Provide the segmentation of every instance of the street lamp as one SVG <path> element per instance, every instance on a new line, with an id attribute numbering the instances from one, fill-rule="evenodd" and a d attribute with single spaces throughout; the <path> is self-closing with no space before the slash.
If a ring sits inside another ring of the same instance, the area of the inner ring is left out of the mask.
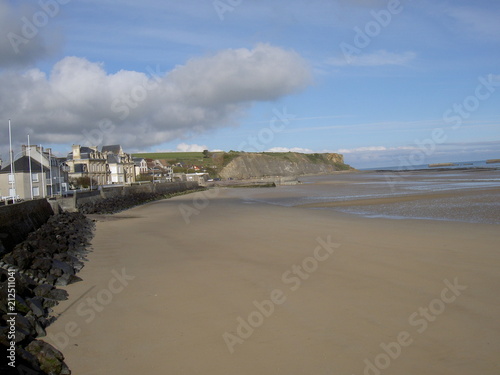
<path id="1" fill-rule="evenodd" d="M 155 165 L 152 169 L 152 173 L 153 171 L 152 175 L 153 177 L 152 182 L 154 185 L 155 179 L 155 171 L 156 167 Z"/>

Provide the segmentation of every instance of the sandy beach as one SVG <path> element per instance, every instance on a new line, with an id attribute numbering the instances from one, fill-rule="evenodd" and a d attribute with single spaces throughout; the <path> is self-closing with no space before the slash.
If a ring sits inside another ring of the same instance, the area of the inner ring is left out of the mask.
<path id="1" fill-rule="evenodd" d="M 320 375 L 355 374 L 462 375 L 500 373 L 500 293 L 499 225 L 425 220 L 370 219 L 338 212 L 300 207 L 285 207 L 241 200 L 256 189 L 221 189 L 215 192 L 200 192 L 152 203 L 99 219 L 89 260 L 79 275 L 84 281 L 66 287 L 71 298 L 56 307 L 57 320 L 48 330 L 47 341 L 61 349 L 71 370 L 77 375 L 154 373 L 163 374 L 316 374 Z"/>

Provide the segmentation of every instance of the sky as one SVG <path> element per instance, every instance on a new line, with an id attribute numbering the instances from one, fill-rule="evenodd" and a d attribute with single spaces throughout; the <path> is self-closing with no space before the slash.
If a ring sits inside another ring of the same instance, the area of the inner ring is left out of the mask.
<path id="1" fill-rule="evenodd" d="M 500 2 L 495 0 L 464 1 L 460 0 L 191 0 L 50 0 L 28 1 L 0 0 L 0 154 L 5 162 L 9 157 L 8 123 L 11 119 L 13 144 L 16 154 L 30 135 L 30 143 L 52 148 L 57 155 L 66 155 L 74 144 L 102 147 L 107 144 L 121 144 L 126 152 L 196 151 L 205 150 L 328 152 L 340 152 L 354 168 L 367 168 L 500 158 Z"/>

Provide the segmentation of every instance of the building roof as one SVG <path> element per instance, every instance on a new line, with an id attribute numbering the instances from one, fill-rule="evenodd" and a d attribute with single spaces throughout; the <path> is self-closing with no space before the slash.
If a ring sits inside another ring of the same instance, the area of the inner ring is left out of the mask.
<path id="1" fill-rule="evenodd" d="M 121 154 L 123 152 L 121 146 L 122 145 L 107 145 L 102 147 L 102 152 L 108 152 L 117 155 Z"/>
<path id="2" fill-rule="evenodd" d="M 115 154 L 111 154 L 107 155 L 107 163 L 110 164 L 119 164 L 121 161 L 119 156 Z"/>
<path id="3" fill-rule="evenodd" d="M 132 159 L 135 166 L 140 166 L 144 160 L 145 163 L 147 161 L 143 158 L 137 157 L 133 157 Z"/>
<path id="4" fill-rule="evenodd" d="M 98 151 L 89 147 L 84 146 L 80 146 L 80 159 L 90 159 L 90 155 L 93 153 L 97 153 Z M 69 160 L 73 160 L 73 152 L 70 152 L 68 155 L 67 159 Z"/>
<path id="5" fill-rule="evenodd" d="M 14 172 L 17 173 L 21 172 L 24 173 L 29 173 L 30 169 L 29 156 L 23 156 L 18 159 L 14 161 Z M 41 170 L 41 164 L 33 158 L 31 158 L 31 173 L 39 173 Z M 11 172 L 10 165 L 9 163 L 7 166 L 3 167 L 0 171 L 2 174 Z M 43 171 L 45 172 L 49 171 L 48 167 L 43 166 Z"/>

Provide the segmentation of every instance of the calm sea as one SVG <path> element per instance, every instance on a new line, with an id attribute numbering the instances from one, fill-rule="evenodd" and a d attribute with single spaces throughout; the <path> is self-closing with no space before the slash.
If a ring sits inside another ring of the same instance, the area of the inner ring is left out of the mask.
<path id="1" fill-rule="evenodd" d="M 500 168 L 481 169 L 487 165 L 478 163 L 476 167 L 465 169 L 456 168 L 445 170 L 430 168 L 425 170 L 398 172 L 390 169 L 374 171 L 367 171 L 301 178 L 301 184 L 293 186 L 282 186 L 275 189 L 249 189 L 243 201 L 248 204 L 258 202 L 286 206 L 296 206 L 313 203 L 320 207 L 310 208 L 332 210 L 374 218 L 382 217 L 396 219 L 408 218 L 458 221 L 478 223 L 500 224 Z M 409 197 L 409 200 L 392 203 L 384 199 L 394 197 Z M 345 202 L 342 207 L 328 207 L 328 202 Z M 363 204 L 369 200 L 369 204 Z"/>
<path id="2" fill-rule="evenodd" d="M 393 171 L 429 169 L 433 170 L 446 168 L 447 169 L 452 169 L 475 168 L 489 168 L 500 169 L 500 163 L 489 163 L 485 160 L 481 160 L 479 161 L 451 162 L 452 166 L 438 167 L 430 167 L 429 164 L 414 165 L 410 166 L 405 165 L 385 167 L 371 168 L 359 169 L 362 170 L 389 170 Z"/>

